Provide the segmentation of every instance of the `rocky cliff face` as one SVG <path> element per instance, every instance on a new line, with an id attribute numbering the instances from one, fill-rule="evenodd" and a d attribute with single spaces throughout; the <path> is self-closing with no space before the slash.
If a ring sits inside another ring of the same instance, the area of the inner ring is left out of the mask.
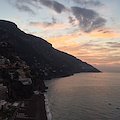
<path id="1" fill-rule="evenodd" d="M 14 49 L 19 57 L 25 61 L 30 66 L 32 70 L 36 70 L 38 71 L 41 78 L 44 79 L 48 79 L 65 76 L 71 75 L 75 73 L 82 72 L 100 72 L 99 70 L 90 65 L 85 62 L 83 62 L 75 57 L 66 53 L 60 51 L 52 47 L 52 45 L 43 39 L 29 34 L 27 34 L 19 29 L 16 24 L 13 23 L 8 21 L 0 20 L 0 43 L 2 42 L 6 42 L 6 43 L 11 45 Z"/>

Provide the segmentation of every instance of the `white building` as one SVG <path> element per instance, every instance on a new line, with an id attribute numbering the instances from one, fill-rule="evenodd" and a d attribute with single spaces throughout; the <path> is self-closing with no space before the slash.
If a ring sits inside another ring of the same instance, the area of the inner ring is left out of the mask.
<path id="1" fill-rule="evenodd" d="M 32 82 L 31 78 L 22 78 L 20 75 L 19 77 L 19 81 L 21 81 L 23 85 L 28 85 L 32 83 Z"/>

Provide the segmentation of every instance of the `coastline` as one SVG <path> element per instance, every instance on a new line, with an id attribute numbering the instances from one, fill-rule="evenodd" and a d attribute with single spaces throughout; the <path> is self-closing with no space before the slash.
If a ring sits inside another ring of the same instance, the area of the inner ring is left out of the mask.
<path id="1" fill-rule="evenodd" d="M 47 95 L 44 94 L 45 99 L 44 100 L 45 104 L 45 108 L 47 117 L 47 120 L 52 120 L 52 115 L 50 110 L 49 103 L 47 96 Z"/>

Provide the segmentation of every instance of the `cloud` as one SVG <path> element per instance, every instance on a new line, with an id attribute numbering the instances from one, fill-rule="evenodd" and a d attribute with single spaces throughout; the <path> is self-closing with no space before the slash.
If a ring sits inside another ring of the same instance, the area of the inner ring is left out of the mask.
<path id="1" fill-rule="evenodd" d="M 73 14 L 79 22 L 79 26 L 82 31 L 88 33 L 99 28 L 103 27 L 105 25 L 106 21 L 104 18 L 100 17 L 98 13 L 92 10 L 88 9 L 75 6 L 76 7 L 71 7 L 71 9 Z"/>
<path id="2" fill-rule="evenodd" d="M 9 4 L 13 5 L 15 7 L 20 11 L 27 12 L 31 14 L 35 14 L 35 13 L 28 5 L 22 4 L 25 3 L 35 6 L 34 5 L 34 3 L 33 5 L 31 1 L 28 2 L 28 0 L 14 0 L 16 1 L 11 0 L 7 0 Z"/>
<path id="3" fill-rule="evenodd" d="M 120 65 L 120 56 L 78 56 L 79 58 L 89 63 L 99 65 L 103 65 L 106 66 L 104 65 L 110 66 L 110 65 L 119 63 Z"/>
<path id="4" fill-rule="evenodd" d="M 72 27 L 75 27 L 79 25 L 79 21 L 74 17 L 72 16 L 68 16 L 68 22 L 71 26 L 72 24 Z M 76 32 L 76 30 L 72 32 L 76 33 L 74 32 Z M 77 31 L 79 31 L 79 29 L 77 27 L 78 30 Z"/>
<path id="5" fill-rule="evenodd" d="M 56 48 L 62 51 L 64 51 L 77 57 L 77 56 L 82 55 L 89 54 L 89 52 L 85 50 L 81 49 L 81 44 L 76 44 L 74 43 L 70 45 L 64 44 L 64 46 L 59 46 Z"/>
<path id="6" fill-rule="evenodd" d="M 33 14 L 35 14 L 35 12 L 29 7 L 25 5 L 23 5 L 16 3 L 15 6 L 19 11 L 23 11 Z"/>
<path id="7" fill-rule="evenodd" d="M 13 5 L 17 4 L 21 5 L 23 4 L 26 5 L 24 4 L 32 6 L 36 8 L 41 8 L 39 4 L 37 3 L 39 3 L 38 0 L 5 0 L 9 2 L 8 3 Z"/>
<path id="8" fill-rule="evenodd" d="M 36 2 L 33 0 L 16 0 L 16 3 L 20 3 L 18 4 L 22 3 L 20 4 L 25 3 L 31 5 L 35 7 L 36 7 Z"/>
<path id="9" fill-rule="evenodd" d="M 61 46 L 62 45 L 62 47 L 64 42 L 65 44 L 63 45 L 67 44 L 66 45 L 70 44 L 69 41 L 72 41 L 70 40 L 80 37 L 77 35 L 63 35 L 61 36 L 51 37 L 46 40 L 53 44 L 58 44 L 58 46 Z M 58 43 L 62 42 L 62 44 L 61 44 Z M 72 42 L 71 44 L 73 44 Z"/>
<path id="10" fill-rule="evenodd" d="M 96 0 L 72 0 L 73 1 L 74 3 L 82 5 L 86 5 L 97 6 L 103 6 L 103 5 L 100 1 Z M 70 0 L 68 1 L 72 1 L 71 0 Z"/>
<path id="11" fill-rule="evenodd" d="M 119 55 L 120 53 L 117 47 L 119 47 L 120 43 L 118 42 L 104 42 L 93 40 L 88 41 L 90 42 L 82 43 L 77 43 L 73 40 L 80 37 L 79 36 L 71 35 L 72 36 L 69 35 L 65 36 L 59 36 L 48 38 L 47 41 L 53 44 L 54 47 L 62 51 L 66 52 L 75 56 L 83 61 L 87 61 L 86 62 L 91 64 L 94 65 L 96 64 L 97 66 L 100 65 L 104 65 L 109 66 L 117 64 L 115 63 L 120 63 L 120 57 Z M 101 32 L 108 31 L 112 31 L 110 30 L 104 29 L 102 30 L 101 28 Z"/>
<path id="12" fill-rule="evenodd" d="M 73 25 L 75 24 L 75 19 L 73 17 L 69 16 L 68 19 L 69 19 L 69 23 Z"/>
<path id="13" fill-rule="evenodd" d="M 14 0 L 16 1 L 11 0 L 7 0 L 7 1 L 15 6 L 17 7 L 15 8 L 17 8 L 21 11 L 30 12 L 28 13 L 36 14 L 34 12 L 28 5 L 32 6 L 36 8 L 41 8 L 41 4 L 53 10 L 58 13 L 61 13 L 66 11 L 67 9 L 64 5 L 54 0 Z M 27 5 L 24 5 L 25 4 Z"/>
<path id="14" fill-rule="evenodd" d="M 52 22 L 42 22 L 44 23 L 36 22 L 31 22 L 28 24 L 34 26 L 38 27 L 42 27 L 43 28 L 44 27 L 45 28 L 53 26 L 57 24 L 57 18 L 56 20 L 53 16 L 52 18 Z"/>
<path id="15" fill-rule="evenodd" d="M 107 42 L 107 44 L 111 47 L 115 48 L 119 48 L 120 50 L 120 43 L 116 42 Z"/>
<path id="16" fill-rule="evenodd" d="M 39 0 L 40 3 L 47 7 L 52 9 L 58 13 L 62 13 L 62 12 L 66 11 L 66 7 L 62 4 L 56 1 L 52 0 Z"/>
<path id="17" fill-rule="evenodd" d="M 46 29 L 48 30 L 59 29 L 65 28 L 68 27 L 62 24 L 56 24 L 58 23 L 54 24 L 56 23 L 46 22 L 41 23 L 39 22 L 30 22 L 29 25 L 41 28 L 42 29 Z"/>
<path id="18" fill-rule="evenodd" d="M 91 54 L 96 56 L 97 55 L 101 55 L 105 54 L 109 52 L 113 52 L 114 50 L 114 52 L 118 50 L 115 48 L 108 47 L 108 43 L 107 45 L 101 45 L 100 43 L 96 43 L 92 42 L 94 43 L 86 43 L 80 46 L 81 49 L 83 50 L 90 51 L 90 54 L 87 56 L 91 55 Z M 84 55 L 83 54 L 83 56 L 84 56 Z"/>
<path id="19" fill-rule="evenodd" d="M 120 38 L 120 33 L 116 32 L 113 31 L 116 29 L 112 28 L 113 29 L 109 28 L 101 28 L 103 29 L 96 30 L 90 33 L 91 34 L 83 33 L 82 34 L 89 37 L 91 37 L 95 38 L 93 37 L 98 38 L 104 38 L 102 39 L 110 38 L 111 39 L 116 38 Z"/>

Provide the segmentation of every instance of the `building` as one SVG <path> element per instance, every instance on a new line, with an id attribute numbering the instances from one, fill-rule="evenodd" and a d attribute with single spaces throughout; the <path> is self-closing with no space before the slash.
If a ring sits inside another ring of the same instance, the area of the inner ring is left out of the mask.
<path id="1" fill-rule="evenodd" d="M 4 100 L 8 97 L 7 96 L 8 91 L 7 86 L 5 86 L 2 84 L 0 84 L 0 100 Z"/>

